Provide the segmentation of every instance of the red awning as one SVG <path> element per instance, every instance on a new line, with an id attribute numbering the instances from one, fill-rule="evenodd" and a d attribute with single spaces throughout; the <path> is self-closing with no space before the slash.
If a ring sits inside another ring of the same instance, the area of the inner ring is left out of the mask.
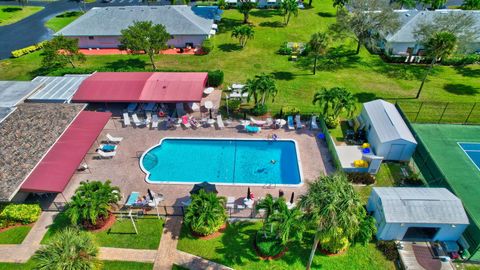
<path id="1" fill-rule="evenodd" d="M 53 146 L 28 177 L 21 187 L 21 191 L 32 192 L 53 192 L 58 193 L 63 192 L 70 179 L 77 169 L 88 151 L 110 118 L 111 113 L 82 111 L 75 119 L 59 139 Z"/>
<path id="2" fill-rule="evenodd" d="M 71 100 L 78 102 L 157 102 L 161 103 L 188 102 L 199 102 L 202 98 L 203 93 L 208 77 L 208 73 L 202 72 L 97 72 L 82 82 L 79 88 Z"/>

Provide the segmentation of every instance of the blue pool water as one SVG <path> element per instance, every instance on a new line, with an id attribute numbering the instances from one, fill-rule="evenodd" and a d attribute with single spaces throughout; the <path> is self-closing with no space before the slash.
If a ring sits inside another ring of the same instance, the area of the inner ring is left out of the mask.
<path id="1" fill-rule="evenodd" d="M 293 141 L 240 140 L 187 139 L 164 139 L 161 144 L 152 148 L 144 154 L 140 160 L 142 170 L 149 174 L 146 180 L 153 183 L 172 182 L 178 183 L 187 182 L 200 182 L 205 181 L 222 184 L 268 184 L 293 185 L 301 183 L 301 175 L 297 157 L 296 146 Z"/>
<path id="2" fill-rule="evenodd" d="M 464 151 L 469 158 L 480 171 L 480 143 L 458 143 L 459 145 Z"/>

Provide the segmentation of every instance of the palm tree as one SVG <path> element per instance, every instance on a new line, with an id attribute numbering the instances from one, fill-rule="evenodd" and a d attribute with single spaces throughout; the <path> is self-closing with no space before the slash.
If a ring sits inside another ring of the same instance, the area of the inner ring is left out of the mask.
<path id="1" fill-rule="evenodd" d="M 256 3 L 249 0 L 240 0 L 240 2 L 238 6 L 238 11 L 243 14 L 244 18 L 243 23 L 246 24 L 248 23 L 249 15 L 250 11 L 256 7 Z"/>
<path id="2" fill-rule="evenodd" d="M 273 198 L 271 194 L 267 194 L 265 198 L 257 202 L 256 206 L 256 210 L 265 210 L 264 217 L 263 226 L 262 231 L 263 229 L 264 238 L 267 238 L 266 231 L 266 225 L 270 223 L 270 219 L 274 212 L 276 207 L 276 202 Z M 273 231 L 273 226 L 271 226 L 271 234 Z"/>
<path id="3" fill-rule="evenodd" d="M 438 32 L 429 38 L 424 42 L 424 46 L 426 53 L 427 57 L 431 58 L 432 60 L 425 74 L 419 89 L 415 98 L 418 99 L 420 95 L 427 77 L 434 66 L 437 60 L 448 56 L 453 53 L 456 47 L 457 43 L 457 39 L 455 35 L 449 32 Z"/>
<path id="4" fill-rule="evenodd" d="M 67 228 L 56 235 L 50 240 L 48 244 L 40 248 L 33 257 L 36 267 L 35 269 L 44 270 L 56 269 L 71 270 L 75 270 L 98 269 L 99 265 L 99 261 L 97 259 L 98 249 L 91 234 L 72 228 Z"/>
<path id="5" fill-rule="evenodd" d="M 305 228 L 304 215 L 303 211 L 300 208 L 296 207 L 289 209 L 284 199 L 279 197 L 276 204 L 277 208 L 277 212 L 273 215 L 272 219 L 278 222 L 278 231 L 277 236 L 281 241 L 282 245 L 287 244 L 290 240 L 292 235 L 301 240 L 303 232 Z"/>
<path id="6" fill-rule="evenodd" d="M 85 182 L 81 182 L 75 193 L 72 197 L 70 202 L 67 205 L 67 209 L 65 212 L 73 224 L 77 224 L 78 222 L 82 222 L 84 226 L 96 225 L 98 219 L 107 217 L 112 204 L 117 203 L 121 198 L 119 187 L 112 186 L 110 181 L 108 180 L 104 183 L 100 181 Z"/>
<path id="7" fill-rule="evenodd" d="M 247 92 L 248 94 L 247 98 L 247 102 L 251 102 L 250 101 L 253 96 L 254 102 L 254 104 L 258 104 L 258 94 L 259 94 L 256 87 L 256 80 L 254 79 L 247 79 L 243 90 Z"/>
<path id="8" fill-rule="evenodd" d="M 310 40 L 308 44 L 312 54 L 314 55 L 314 63 L 313 72 L 314 76 L 316 74 L 317 60 L 319 56 L 324 56 L 330 43 L 330 39 L 328 35 L 323 32 L 319 32 L 312 35 Z"/>
<path id="9" fill-rule="evenodd" d="M 254 35 L 254 31 L 252 27 L 247 25 L 243 25 L 241 26 L 236 26 L 232 31 L 232 32 L 231 36 L 238 39 L 242 47 L 245 47 L 247 42 L 249 39 L 253 39 Z"/>
<path id="10" fill-rule="evenodd" d="M 321 91 L 316 92 L 313 99 L 313 105 L 317 104 L 320 106 L 322 113 L 324 117 L 332 117 L 335 119 L 339 117 L 342 112 L 346 112 L 348 116 L 352 116 L 356 109 L 356 100 L 353 94 L 345 88 L 341 87 L 335 87 L 328 89 L 323 87 Z"/>
<path id="11" fill-rule="evenodd" d="M 222 225 L 226 223 L 227 215 L 225 209 L 226 198 L 222 197 L 218 197 L 215 193 L 210 192 L 208 193 L 202 189 L 199 193 L 191 196 L 191 204 L 186 209 L 184 217 L 184 221 L 190 228 L 194 232 L 201 235 L 209 235 L 219 230 Z"/>
<path id="12" fill-rule="evenodd" d="M 328 238 L 330 243 L 341 243 L 346 237 L 352 242 L 359 229 L 360 220 L 359 219 L 359 212 L 362 206 L 359 196 L 343 174 L 338 173 L 333 175 L 323 176 L 313 182 L 308 183 L 308 192 L 300 197 L 300 206 L 305 209 L 311 221 L 316 222 L 316 231 L 310 257 L 307 266 L 307 270 L 310 269 L 320 239 L 324 238 Z"/>
<path id="13" fill-rule="evenodd" d="M 296 17 L 298 16 L 298 4 L 297 0 L 283 0 L 281 4 L 281 8 L 284 14 L 284 24 L 287 25 L 288 25 L 289 22 L 292 14 Z"/>

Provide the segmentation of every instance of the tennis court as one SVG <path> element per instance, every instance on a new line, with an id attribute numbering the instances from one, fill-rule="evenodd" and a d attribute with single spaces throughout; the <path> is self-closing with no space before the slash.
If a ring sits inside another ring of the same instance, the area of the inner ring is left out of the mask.
<path id="1" fill-rule="evenodd" d="M 434 186 L 447 187 L 461 199 L 470 218 L 471 225 L 467 229 L 464 235 L 470 246 L 469 251 L 475 256 L 471 259 L 480 260 L 480 252 L 476 249 L 480 248 L 480 204 L 478 199 L 480 192 L 480 126 L 436 124 L 411 124 L 416 134 L 416 138 L 419 143 L 415 152 L 414 157 L 415 162 L 430 186 Z"/>

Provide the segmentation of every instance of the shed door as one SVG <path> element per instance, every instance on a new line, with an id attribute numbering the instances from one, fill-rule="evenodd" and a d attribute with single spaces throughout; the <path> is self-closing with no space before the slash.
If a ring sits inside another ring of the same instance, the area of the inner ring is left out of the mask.
<path id="1" fill-rule="evenodd" d="M 402 156 L 405 146 L 404 144 L 392 144 L 390 148 L 390 150 L 386 159 L 389 160 L 400 160 Z"/>

